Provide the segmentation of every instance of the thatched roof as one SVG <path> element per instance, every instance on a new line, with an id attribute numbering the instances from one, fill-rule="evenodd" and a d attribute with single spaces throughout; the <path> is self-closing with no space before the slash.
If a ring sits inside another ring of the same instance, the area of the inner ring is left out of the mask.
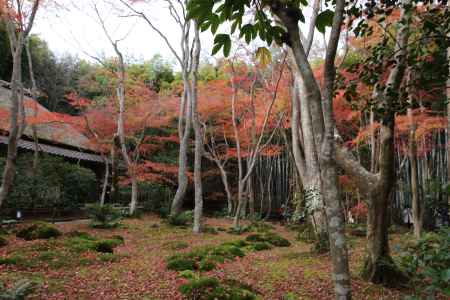
<path id="1" fill-rule="evenodd" d="M 76 148 L 82 150 L 87 150 L 96 151 L 94 146 L 85 135 L 84 135 L 68 123 L 54 121 L 50 120 L 35 124 L 38 138 L 41 141 L 48 141 L 54 144 L 64 145 Z M 46 120 L 52 113 L 33 99 L 28 96 L 25 96 L 24 101 L 25 110 L 27 118 L 41 119 Z M 5 82 L 0 82 L 0 113 L 3 112 L 3 115 L 9 114 L 9 110 L 11 106 L 10 97 L 12 93 Z M 0 115 L 1 120 L 0 121 L 0 130 L 7 132 L 9 129 L 9 121 Z M 27 126 L 24 132 L 25 136 L 32 138 L 33 135 L 31 126 Z"/>

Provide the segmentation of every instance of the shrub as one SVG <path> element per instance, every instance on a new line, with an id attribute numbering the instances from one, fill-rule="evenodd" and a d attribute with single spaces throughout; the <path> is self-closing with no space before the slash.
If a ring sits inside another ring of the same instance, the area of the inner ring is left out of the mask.
<path id="1" fill-rule="evenodd" d="M 77 231 L 72 231 L 67 233 L 66 232 L 66 236 L 71 237 L 78 237 L 84 239 L 90 240 L 94 240 L 96 239 L 89 234 L 90 233 Z"/>
<path id="2" fill-rule="evenodd" d="M 170 257 L 167 261 L 167 267 L 169 270 L 180 271 L 190 270 L 194 270 L 197 268 L 195 260 L 191 258 L 187 258 L 186 256 L 180 255 Z"/>
<path id="3" fill-rule="evenodd" d="M 27 296 L 34 292 L 34 291 L 37 287 L 37 283 L 25 279 L 18 281 L 12 288 L 6 289 L 0 282 L 0 299 L 19 300 L 23 300 L 27 298 Z"/>
<path id="4" fill-rule="evenodd" d="M 317 240 L 316 241 L 313 245 L 311 251 L 318 254 L 321 254 L 329 252 L 330 248 L 328 232 L 321 232 L 318 236 Z"/>
<path id="5" fill-rule="evenodd" d="M 119 240 L 113 239 L 104 239 L 106 240 L 101 240 L 95 243 L 94 250 L 98 252 L 105 253 L 112 253 L 114 252 L 114 248 L 122 244 L 123 242 Z"/>
<path id="6" fill-rule="evenodd" d="M 226 259 L 233 259 L 236 257 L 244 257 L 245 255 L 244 251 L 240 248 L 232 245 L 225 245 L 221 244 L 223 245 L 218 246 L 212 250 L 211 254 L 217 256 L 221 256 L 225 258 Z"/>
<path id="7" fill-rule="evenodd" d="M 224 242 L 223 245 L 230 245 L 235 246 L 240 248 L 248 246 L 250 244 L 247 241 L 243 240 L 234 240 L 236 241 L 232 241 Z"/>
<path id="8" fill-rule="evenodd" d="M 172 250 L 179 250 L 184 249 L 189 247 L 189 244 L 185 242 L 181 241 L 173 241 L 175 242 L 170 242 L 165 244 L 166 247 Z"/>
<path id="9" fill-rule="evenodd" d="M 193 216 L 192 211 L 186 211 L 176 215 L 170 215 L 167 220 L 170 225 L 175 226 L 185 226 L 191 223 L 193 219 Z"/>
<path id="10" fill-rule="evenodd" d="M 215 290 L 219 287 L 220 283 L 217 279 L 209 277 L 201 277 L 197 278 L 193 278 L 187 283 L 180 286 L 180 292 L 189 299 L 216 299 L 211 297 L 215 292 Z"/>
<path id="11" fill-rule="evenodd" d="M 263 242 L 265 241 L 265 237 L 264 239 L 263 235 L 259 234 L 252 234 L 246 237 L 246 241 L 251 242 Z"/>
<path id="12" fill-rule="evenodd" d="M 216 263 L 222 263 L 226 260 L 231 260 L 237 257 L 242 257 L 246 255 L 243 250 L 235 246 L 222 244 L 214 247 L 206 247 L 198 248 L 184 254 L 176 254 L 167 258 L 166 262 L 167 264 L 167 268 L 171 270 L 181 271 L 186 270 L 195 270 L 208 271 L 213 269 L 216 267 Z"/>
<path id="13" fill-rule="evenodd" d="M 288 247 L 292 244 L 288 240 L 279 235 L 272 233 L 267 233 L 266 236 L 266 241 L 273 245 L 273 246 L 280 247 Z"/>
<path id="14" fill-rule="evenodd" d="M 61 235 L 61 232 L 55 227 L 47 223 L 41 222 L 37 223 L 26 226 L 19 230 L 16 234 L 17 237 L 27 240 L 44 239 L 56 238 L 57 237 Z"/>
<path id="15" fill-rule="evenodd" d="M 248 227 L 248 231 L 264 232 L 268 232 L 271 230 L 275 229 L 274 226 L 271 225 L 263 221 L 253 221 Z"/>
<path id="16" fill-rule="evenodd" d="M 118 235 L 113 235 L 110 239 L 117 241 L 118 244 L 116 245 L 124 245 L 125 241 L 125 240 L 122 236 Z"/>
<path id="17" fill-rule="evenodd" d="M 88 206 L 88 214 L 92 220 L 90 225 L 95 228 L 104 228 L 102 229 L 114 228 L 120 225 L 120 222 L 122 218 L 121 212 L 117 209 L 110 205 L 103 205 L 103 206 L 96 204 Z"/>
<path id="18" fill-rule="evenodd" d="M 255 251 L 259 251 L 271 249 L 272 247 L 269 243 L 265 242 L 255 242 L 252 246 L 252 247 Z"/>
<path id="19" fill-rule="evenodd" d="M 6 246 L 8 243 L 7 239 L 1 236 L 0 237 L 0 247 Z"/>
<path id="20" fill-rule="evenodd" d="M 269 243 L 274 246 L 279 247 L 287 247 L 291 245 L 291 243 L 286 239 L 275 233 L 267 232 L 268 233 L 260 234 L 253 234 L 249 235 L 246 239 L 246 241 L 255 243 L 256 242 L 265 242 Z"/>
<path id="21" fill-rule="evenodd" d="M 202 228 L 203 233 L 211 234 L 216 235 L 218 234 L 218 230 L 216 228 L 208 226 L 204 226 L 203 230 Z"/>
<path id="22" fill-rule="evenodd" d="M 316 236 L 315 231 L 312 225 L 313 224 L 311 224 L 307 222 L 297 227 L 298 232 L 297 239 L 300 241 L 307 243 L 311 243 L 315 241 L 316 240 Z"/>
<path id="23" fill-rule="evenodd" d="M 421 291 L 428 295 L 428 298 L 434 298 L 438 292 L 450 297 L 450 289 L 449 285 L 450 277 L 450 228 L 444 228 L 436 233 L 427 233 L 417 242 L 407 246 L 401 255 L 401 264 L 411 277 L 415 285 L 419 287 Z"/>
<path id="24" fill-rule="evenodd" d="M 224 283 L 220 283 L 216 278 L 194 276 L 189 278 L 189 282 L 180 286 L 180 291 L 187 299 L 210 300 L 218 299 L 225 300 L 250 300 L 257 299 L 251 288 L 233 281 L 225 281 Z"/>
<path id="25" fill-rule="evenodd" d="M 207 258 L 205 258 L 200 261 L 198 269 L 201 271 L 208 271 L 212 270 L 216 267 L 216 263 L 213 259 Z"/>
<path id="26" fill-rule="evenodd" d="M 115 262 L 119 260 L 119 257 L 116 255 L 112 253 L 101 253 L 99 256 L 100 261 L 105 262 Z"/>

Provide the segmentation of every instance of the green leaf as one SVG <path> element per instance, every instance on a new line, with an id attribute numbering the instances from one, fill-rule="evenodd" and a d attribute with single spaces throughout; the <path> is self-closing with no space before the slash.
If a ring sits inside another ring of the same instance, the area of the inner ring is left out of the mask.
<path id="1" fill-rule="evenodd" d="M 322 33 L 325 33 L 325 28 L 331 26 L 332 24 L 333 19 L 334 15 L 334 12 L 328 9 L 322 12 L 317 16 L 316 25 L 317 30 Z"/>
<path id="2" fill-rule="evenodd" d="M 229 35 L 227 34 L 217 34 L 214 40 L 214 46 L 212 50 L 212 54 L 214 55 L 215 54 L 223 47 L 224 56 L 228 56 L 230 52 L 231 48 L 231 40 Z"/>

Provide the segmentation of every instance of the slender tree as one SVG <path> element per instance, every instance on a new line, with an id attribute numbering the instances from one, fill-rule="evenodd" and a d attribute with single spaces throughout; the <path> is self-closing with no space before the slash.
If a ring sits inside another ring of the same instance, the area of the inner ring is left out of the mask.
<path id="1" fill-rule="evenodd" d="M 24 93 L 24 89 L 22 79 L 22 53 L 35 19 L 40 4 L 40 0 L 32 1 L 29 8 L 21 1 L 9 1 L 0 2 L 0 21 L 4 21 L 6 25 L 10 44 L 10 48 L 13 59 L 13 68 L 10 87 L 11 93 L 10 101 L 11 101 L 9 129 L 8 144 L 6 164 L 2 177 L 2 183 L 0 189 L 0 207 L 8 195 L 13 183 L 16 168 L 17 150 L 17 144 L 25 128 Z"/>

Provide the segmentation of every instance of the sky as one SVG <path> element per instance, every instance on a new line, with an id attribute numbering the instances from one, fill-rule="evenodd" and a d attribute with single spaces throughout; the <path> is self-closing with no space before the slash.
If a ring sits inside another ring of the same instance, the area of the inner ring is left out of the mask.
<path id="1" fill-rule="evenodd" d="M 156 54 L 161 54 L 164 58 L 175 61 L 175 57 L 171 52 L 162 38 L 144 21 L 140 18 L 131 16 L 119 0 L 110 0 L 106 5 L 104 1 L 86 0 L 64 0 L 66 7 L 46 7 L 39 11 L 32 32 L 38 35 L 47 42 L 51 50 L 58 55 L 70 54 L 85 59 L 91 59 L 90 56 L 103 57 L 116 55 L 104 32 L 98 17 L 95 12 L 94 5 L 96 5 L 109 33 L 113 40 L 122 39 L 119 43 L 119 48 L 126 57 L 139 60 L 148 60 Z M 170 16 L 167 3 L 164 1 L 154 0 L 151 5 L 146 5 L 145 13 L 173 44 L 175 49 L 179 48 L 180 34 L 180 29 Z M 213 38 L 210 32 L 204 32 L 201 37 L 202 43 L 202 56 L 208 56 L 212 50 Z"/>
<path id="2" fill-rule="evenodd" d="M 130 15 L 130 11 L 118 0 L 54 0 L 60 5 L 64 4 L 64 6 L 47 6 L 39 11 L 32 32 L 38 35 L 47 42 L 51 50 L 58 56 L 69 54 L 77 56 L 83 59 L 93 60 L 91 56 L 100 57 L 109 57 L 115 55 L 113 48 L 107 37 L 95 12 L 94 5 L 98 8 L 100 16 L 104 21 L 106 29 L 113 40 L 122 39 L 119 43 L 120 51 L 129 59 L 135 59 L 139 61 L 151 59 L 155 54 L 160 54 L 173 63 L 176 68 L 177 64 L 174 56 L 164 41 L 144 20 Z M 175 49 L 179 49 L 180 39 L 180 29 L 170 15 L 167 2 L 163 0 L 150 0 L 144 5 L 138 6 L 159 29 L 164 33 Z M 213 41 L 213 37 L 209 30 L 201 34 L 202 48 L 201 57 L 210 58 Z M 223 24 L 217 32 L 228 32 L 229 26 Z M 306 18 L 310 13 L 308 7 L 304 12 Z"/>

